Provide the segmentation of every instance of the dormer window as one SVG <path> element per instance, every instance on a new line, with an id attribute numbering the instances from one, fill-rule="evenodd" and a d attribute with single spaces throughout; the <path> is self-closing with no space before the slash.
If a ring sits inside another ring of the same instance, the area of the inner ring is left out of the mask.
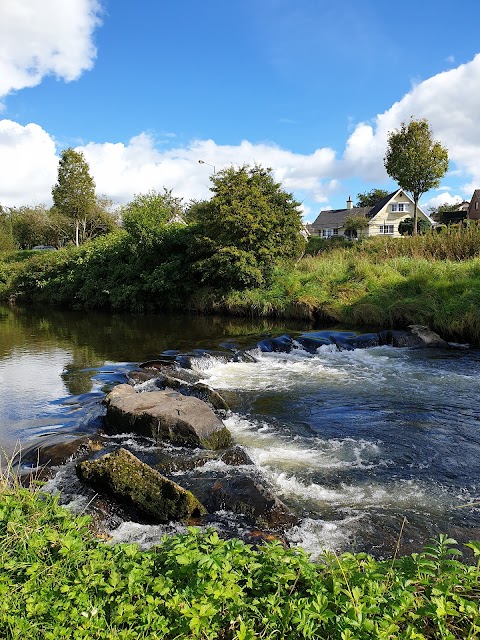
<path id="1" fill-rule="evenodd" d="M 409 210 L 409 203 L 392 203 L 391 207 L 391 211 L 394 212 L 408 212 Z"/>

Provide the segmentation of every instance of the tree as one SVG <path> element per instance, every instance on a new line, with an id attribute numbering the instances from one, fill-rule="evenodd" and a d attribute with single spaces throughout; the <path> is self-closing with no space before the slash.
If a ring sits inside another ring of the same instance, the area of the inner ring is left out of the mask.
<path id="1" fill-rule="evenodd" d="M 182 198 L 175 197 L 171 191 L 164 188 L 163 193 L 153 190 L 143 194 L 136 194 L 131 202 L 124 206 L 121 213 L 124 227 L 137 243 L 152 244 L 168 223 L 183 220 L 184 207 Z"/>
<path id="2" fill-rule="evenodd" d="M 80 226 L 84 224 L 95 208 L 95 184 L 89 172 L 89 166 L 81 152 L 68 148 L 62 152 L 59 165 L 57 182 L 52 190 L 53 202 L 58 211 L 73 221 L 75 232 L 75 244 L 79 247 Z"/>
<path id="3" fill-rule="evenodd" d="M 343 226 L 346 235 L 357 238 L 358 231 L 368 227 L 369 222 L 365 215 L 352 214 L 345 219 Z"/>
<path id="4" fill-rule="evenodd" d="M 358 207 L 370 207 L 376 204 L 380 200 L 386 197 L 389 193 L 387 190 L 375 188 L 368 192 L 360 193 L 357 194 L 358 201 L 355 206 Z"/>
<path id="5" fill-rule="evenodd" d="M 398 230 L 401 235 L 413 235 L 414 221 L 412 217 L 408 217 L 399 222 Z M 425 219 L 421 219 L 417 221 L 417 233 L 424 234 L 430 229 L 430 225 Z"/>
<path id="6" fill-rule="evenodd" d="M 201 267 L 214 281 L 214 273 L 218 274 L 218 284 L 241 287 L 258 285 L 268 280 L 273 265 L 278 259 L 300 256 L 306 243 L 301 233 L 303 228 L 299 203 L 294 200 L 293 196 L 282 189 L 281 184 L 274 181 L 271 169 L 265 169 L 258 165 L 244 165 L 238 168 L 229 167 L 211 176 L 213 196 L 209 202 L 197 204 L 195 214 L 207 256 Z"/>
<path id="7" fill-rule="evenodd" d="M 432 132 L 426 119 L 416 120 L 412 118 L 408 124 L 402 123 L 400 129 L 389 133 L 387 150 L 384 160 L 384 164 L 388 174 L 398 183 L 401 188 L 410 193 L 414 202 L 413 229 L 413 235 L 417 234 L 417 212 L 418 202 L 421 196 L 431 189 L 439 186 L 441 179 L 449 168 L 448 151 L 439 142 L 432 139 Z"/>

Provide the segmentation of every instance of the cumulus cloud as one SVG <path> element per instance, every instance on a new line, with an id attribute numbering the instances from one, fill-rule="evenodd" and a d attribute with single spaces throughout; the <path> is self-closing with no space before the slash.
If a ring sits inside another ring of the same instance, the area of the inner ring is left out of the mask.
<path id="1" fill-rule="evenodd" d="M 427 118 L 433 129 L 434 137 L 446 145 L 454 165 L 448 176 L 464 182 L 462 188 L 453 187 L 428 201 L 427 206 L 459 201 L 480 187 L 480 163 L 477 158 L 480 145 L 480 128 L 477 124 L 480 107 L 480 93 L 471 89 L 480 85 L 480 53 L 472 61 L 457 68 L 437 75 L 421 83 L 371 123 L 359 123 L 351 133 L 340 158 L 332 148 L 320 148 L 309 154 L 296 153 L 271 143 L 255 143 L 245 140 L 237 145 L 219 145 L 213 140 L 194 140 L 185 145 L 175 144 L 175 138 L 171 136 L 161 144 L 151 134 L 141 133 L 127 142 L 89 143 L 77 148 L 84 152 L 97 186 L 97 193 L 106 195 L 120 204 L 131 199 L 135 193 L 166 187 L 187 200 L 210 197 L 210 174 L 226 166 L 257 163 L 273 169 L 275 177 L 302 202 L 306 216 L 327 206 L 334 194 L 338 196 L 348 179 L 364 180 L 367 186 L 382 184 L 387 178 L 383 165 L 388 133 L 410 118 Z M 58 159 L 53 138 L 38 125 L 30 124 L 24 127 L 9 120 L 0 122 L 0 170 L 2 175 L 0 201 L 4 205 L 29 204 L 33 202 L 50 203 L 50 190 L 55 181 Z M 459 191 L 463 195 L 449 195 Z"/>
<path id="2" fill-rule="evenodd" d="M 472 191 L 474 186 L 480 184 L 480 164 L 478 160 L 478 151 L 480 144 L 480 127 L 478 127 L 478 115 L 480 111 L 480 92 L 473 88 L 480 86 L 480 53 L 473 60 L 456 68 L 436 75 L 418 84 L 407 94 L 389 109 L 376 117 L 373 124 L 359 123 L 348 140 L 343 158 L 342 175 L 356 175 L 370 181 L 376 181 L 387 176 L 383 167 L 383 159 L 387 143 L 388 132 L 399 127 L 402 121 L 407 122 L 411 116 L 418 118 L 427 118 L 433 130 L 434 138 L 440 140 L 448 149 L 450 158 L 469 182 L 465 186 L 465 193 Z"/>
<path id="3" fill-rule="evenodd" d="M 58 159 L 55 154 L 55 143 L 51 136 L 35 123 L 22 126 L 10 120 L 0 120 L 0 171 L 1 179 L 0 204 L 11 206 L 45 203 L 51 202 L 51 188 L 56 180 L 57 175 Z"/>
<path id="4" fill-rule="evenodd" d="M 130 140 L 128 144 L 103 144 L 91 143 L 79 148 L 84 154 L 90 166 L 97 185 L 97 191 L 104 193 L 118 202 L 126 202 L 136 193 L 143 192 L 153 188 L 160 189 L 165 186 L 187 199 L 209 198 L 210 175 L 226 166 L 257 163 L 273 169 L 275 177 L 289 191 L 306 195 L 315 202 L 325 202 L 337 185 L 330 180 L 322 179 L 334 172 L 335 152 L 328 148 L 320 149 L 309 155 L 296 154 L 272 144 L 255 144 L 244 140 L 238 145 L 218 145 L 212 140 L 195 140 L 186 146 L 162 150 L 156 149 L 151 135 L 143 133 Z"/>
<path id="5" fill-rule="evenodd" d="M 93 31 L 99 23 L 100 3 L 96 0 L 1 0 L 0 8 L 0 97 L 4 97 L 13 91 L 37 85 L 46 75 L 54 75 L 67 81 L 76 80 L 82 72 L 91 68 L 95 58 L 96 50 L 92 40 Z"/>
<path id="6" fill-rule="evenodd" d="M 438 195 L 432 198 L 425 202 L 422 202 L 422 207 L 426 210 L 432 208 L 436 208 L 440 206 L 445 204 L 452 205 L 460 204 L 464 199 L 459 195 L 452 195 L 447 192 L 443 192 Z"/>

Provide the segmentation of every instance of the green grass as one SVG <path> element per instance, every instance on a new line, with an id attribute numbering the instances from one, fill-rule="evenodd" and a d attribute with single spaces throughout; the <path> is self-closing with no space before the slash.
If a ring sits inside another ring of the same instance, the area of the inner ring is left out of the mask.
<path id="1" fill-rule="evenodd" d="M 0 636 L 7 640 L 75 638 L 104 639 L 205 639 L 236 640 L 320 639 L 469 639 L 480 637 L 480 567 L 462 562 L 454 541 L 442 536 L 421 553 L 381 562 L 365 554 L 325 554 L 319 563 L 311 563 L 303 551 L 285 549 L 276 542 L 255 550 L 236 539 L 224 541 L 213 531 L 202 532 L 192 529 L 186 534 L 165 538 L 158 547 L 143 552 L 134 544 L 108 545 L 93 534 L 89 517 L 76 517 L 59 507 L 54 497 L 2 482 L 0 489 Z M 480 558 L 480 543 L 466 545 Z"/>
<path id="2" fill-rule="evenodd" d="M 26 304 L 31 303 L 53 304 L 81 309 L 93 308 L 135 312 L 173 310 L 253 316 L 306 319 L 372 329 L 403 328 L 411 324 L 425 324 L 448 339 L 480 343 L 480 315 L 477 311 L 480 303 L 480 226 L 470 225 L 465 228 L 448 228 L 442 232 L 398 239 L 376 238 L 351 243 L 326 241 L 315 255 L 306 255 L 296 263 L 276 265 L 271 283 L 263 288 L 224 292 L 196 280 L 197 274 L 190 272 L 188 260 L 182 262 L 177 245 L 162 240 L 163 246 L 140 250 L 123 231 L 100 238 L 81 247 L 53 252 L 33 252 L 37 255 L 7 254 L 0 262 L 0 298 Z"/>

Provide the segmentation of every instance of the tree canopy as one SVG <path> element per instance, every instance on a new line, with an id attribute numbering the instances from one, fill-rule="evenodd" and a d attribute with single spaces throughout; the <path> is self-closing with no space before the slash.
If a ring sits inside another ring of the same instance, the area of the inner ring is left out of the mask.
<path id="1" fill-rule="evenodd" d="M 56 208 L 61 214 L 70 218 L 73 222 L 75 230 L 75 244 L 79 246 L 80 225 L 85 222 L 95 209 L 96 202 L 95 195 L 95 184 L 89 172 L 89 166 L 82 153 L 69 148 L 62 152 L 59 165 L 57 182 L 52 190 L 53 201 Z"/>
<path id="2" fill-rule="evenodd" d="M 172 191 L 164 188 L 162 192 L 152 190 L 143 194 L 136 194 L 131 202 L 124 206 L 121 213 L 124 227 L 133 238 L 138 242 L 144 244 L 151 244 L 169 222 L 183 219 L 184 208 L 182 199 L 173 195 Z"/>
<path id="3" fill-rule="evenodd" d="M 213 197 L 208 202 L 196 203 L 195 217 L 205 241 L 204 246 L 210 255 L 202 261 L 202 269 L 212 277 L 215 272 L 224 284 L 235 285 L 235 280 L 240 278 L 238 285 L 244 286 L 257 285 L 267 280 L 273 264 L 279 259 L 300 256 L 306 243 L 302 235 L 302 220 L 298 202 L 273 179 L 272 170 L 258 165 L 244 165 L 238 168 L 229 167 L 211 176 Z"/>
<path id="4" fill-rule="evenodd" d="M 417 234 L 417 212 L 418 202 L 421 196 L 431 189 L 439 186 L 441 179 L 448 169 L 448 150 L 438 142 L 432 139 L 432 131 L 426 119 L 416 120 L 412 118 L 408 124 L 403 122 L 399 130 L 395 130 L 389 133 L 387 149 L 384 162 L 387 173 L 398 183 L 401 188 L 410 193 L 414 202 L 413 235 Z"/>
<path id="5" fill-rule="evenodd" d="M 387 196 L 389 192 L 383 189 L 374 188 L 367 192 L 357 194 L 357 198 L 358 200 L 355 206 L 358 207 L 363 207 L 372 206 L 376 204 L 380 200 Z"/>

